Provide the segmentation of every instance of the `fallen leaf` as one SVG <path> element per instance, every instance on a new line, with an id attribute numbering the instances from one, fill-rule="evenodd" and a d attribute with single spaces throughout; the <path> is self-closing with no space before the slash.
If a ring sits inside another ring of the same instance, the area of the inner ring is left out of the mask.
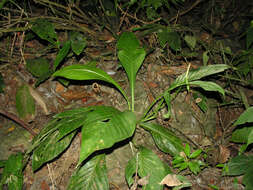
<path id="1" fill-rule="evenodd" d="M 177 177 L 177 175 L 173 174 L 168 174 L 168 175 L 164 177 L 162 181 L 161 180 L 160 185 L 166 185 L 170 187 L 182 185 L 183 184 Z"/>

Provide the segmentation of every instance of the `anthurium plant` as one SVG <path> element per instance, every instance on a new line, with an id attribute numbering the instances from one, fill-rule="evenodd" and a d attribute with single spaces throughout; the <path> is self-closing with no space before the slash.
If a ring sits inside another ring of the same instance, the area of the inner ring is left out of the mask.
<path id="1" fill-rule="evenodd" d="M 216 91 L 224 96 L 224 89 L 215 83 L 201 80 L 201 78 L 222 72 L 230 67 L 223 64 L 205 66 L 193 71 L 188 68 L 187 72 L 181 75 L 161 94 L 146 109 L 140 119 L 137 119 L 135 112 L 135 93 L 136 77 L 146 55 L 145 49 L 141 46 L 139 41 L 133 33 L 129 32 L 124 32 L 117 41 L 117 47 L 118 57 L 127 75 L 130 87 L 131 97 L 128 97 L 126 93 L 118 83 L 109 75 L 104 71 L 94 66 L 77 64 L 64 67 L 54 72 L 53 77 L 59 77 L 72 80 L 93 80 L 106 82 L 114 86 L 122 95 L 127 103 L 128 107 L 125 111 L 121 111 L 113 107 L 107 106 L 97 106 L 83 107 L 66 111 L 53 116 L 53 118 L 33 140 L 31 148 L 26 152 L 26 156 L 31 155 L 32 159 L 32 168 L 35 172 L 44 164 L 54 159 L 67 149 L 78 131 L 81 131 L 81 142 L 79 162 L 69 182 L 67 189 L 85 189 L 90 190 L 101 189 L 105 190 L 109 189 L 106 166 L 106 155 L 104 150 L 110 148 L 116 143 L 123 141 L 127 141 L 133 148 L 133 155 L 126 166 L 125 175 L 129 187 L 136 185 L 136 181 L 135 176 L 145 180 L 147 182 L 142 184 L 137 184 L 146 190 L 159 190 L 163 189 L 162 181 L 165 176 L 172 173 L 168 165 L 162 162 L 156 154 L 151 150 L 145 147 L 137 147 L 131 142 L 131 138 L 135 135 L 136 128 L 143 128 L 151 134 L 157 147 L 163 152 L 171 155 L 175 157 L 185 150 L 182 140 L 175 135 L 167 128 L 153 121 L 162 107 L 167 106 L 169 113 L 172 99 L 171 94 L 180 87 L 187 87 L 180 90 L 189 88 L 191 86 L 197 86 L 207 91 Z"/>

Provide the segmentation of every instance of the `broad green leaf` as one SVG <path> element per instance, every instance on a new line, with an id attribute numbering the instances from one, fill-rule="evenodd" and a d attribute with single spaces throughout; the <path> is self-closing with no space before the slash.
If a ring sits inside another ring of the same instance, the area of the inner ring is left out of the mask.
<path id="1" fill-rule="evenodd" d="M 132 52 L 140 47 L 139 41 L 138 40 L 134 34 L 135 33 L 129 32 L 124 32 L 120 37 L 118 41 L 117 42 L 117 47 L 118 51 L 123 50 L 125 50 L 127 52 Z"/>
<path id="2" fill-rule="evenodd" d="M 133 158 L 129 160 L 125 169 L 125 177 L 128 184 L 130 187 L 134 182 L 133 177 L 136 172 L 137 157 L 135 155 Z"/>
<path id="3" fill-rule="evenodd" d="M 164 48 L 165 48 L 166 44 L 168 40 L 167 38 L 168 34 L 168 30 L 166 29 L 162 29 L 157 33 L 159 42 L 161 47 Z"/>
<path id="4" fill-rule="evenodd" d="M 56 57 L 53 65 L 55 66 L 53 66 L 54 72 L 56 70 L 59 65 L 67 55 L 69 51 L 71 44 L 71 43 L 72 42 L 69 41 L 65 42 L 63 46 L 59 51 Z"/>
<path id="5" fill-rule="evenodd" d="M 189 73 L 185 73 L 179 76 L 173 83 L 168 90 L 169 91 L 174 89 L 178 87 L 186 84 L 186 81 L 190 82 L 193 81 L 198 80 L 204 77 L 205 77 L 222 72 L 231 67 L 227 66 L 229 65 L 222 64 L 219 64 L 215 65 L 211 65 L 200 67 L 200 68 L 195 70 L 191 70 Z"/>
<path id="6" fill-rule="evenodd" d="M 252 123 L 253 121 L 253 107 L 249 107 L 246 111 L 243 112 L 234 124 L 234 126 L 241 125 L 247 123 Z"/>
<path id="7" fill-rule="evenodd" d="M 49 72 L 50 72 L 50 65 L 47 59 L 43 58 L 37 58 L 35 59 L 30 59 L 26 60 L 26 68 L 32 75 L 36 77 L 40 77 L 44 75 Z"/>
<path id="8" fill-rule="evenodd" d="M 225 93 L 225 92 L 223 88 L 217 84 L 213 82 L 205 81 L 193 81 L 188 83 L 191 85 L 195 85 L 198 86 L 202 88 L 206 91 L 215 91 L 221 93 L 224 97 Z"/>
<path id="9" fill-rule="evenodd" d="M 94 110 L 91 115 L 87 116 L 88 119 L 82 128 L 82 139 L 80 155 L 78 166 L 90 155 L 95 151 L 104 149 L 109 148 L 116 143 L 126 139 L 132 136 L 135 130 L 136 124 L 136 117 L 133 112 L 128 111 L 122 112 L 118 111 L 118 110 L 111 107 L 104 107 L 104 112 Z M 106 118 L 104 114 L 108 116 Z"/>
<path id="10" fill-rule="evenodd" d="M 35 84 L 35 87 L 39 86 L 40 84 L 49 78 L 50 78 L 53 73 L 53 72 L 51 69 L 49 72 L 42 75 L 38 78 Z"/>
<path id="11" fill-rule="evenodd" d="M 122 94 L 127 101 L 128 103 L 128 99 L 125 93 L 118 83 L 113 80 L 107 73 L 100 69 L 93 66 L 81 65 L 77 64 L 75 65 L 67 66 L 57 71 L 53 74 L 53 76 L 57 77 L 64 77 L 68 79 L 75 80 L 100 80 L 113 84 Z"/>
<path id="12" fill-rule="evenodd" d="M 171 173 L 171 171 L 168 166 L 163 163 L 155 153 L 154 153 L 150 150 L 146 148 L 141 148 L 141 149 L 138 155 L 138 173 L 141 178 L 146 177 L 147 177 L 148 181 L 148 184 L 143 187 L 143 189 L 148 190 L 161 190 L 163 189 L 163 185 L 160 185 L 160 183 L 165 176 L 170 173 Z"/>
<path id="13" fill-rule="evenodd" d="M 253 179 L 252 181 L 253 177 L 253 166 L 251 165 L 250 164 L 249 168 L 243 177 L 242 183 L 245 185 L 245 189 L 243 190 L 252 190 L 253 188 Z"/>
<path id="14" fill-rule="evenodd" d="M 80 54 L 84 49 L 86 46 L 86 38 L 80 33 L 75 31 L 71 31 L 70 34 L 71 48 L 76 55 L 80 55 Z"/>
<path id="15" fill-rule="evenodd" d="M 38 18 L 32 25 L 32 26 L 31 30 L 38 35 L 41 39 L 46 40 L 52 44 L 56 45 L 57 43 L 57 36 L 55 30 L 54 25 L 46 19 Z"/>
<path id="16" fill-rule="evenodd" d="M 3 78 L 1 72 L 0 75 L 0 93 L 3 93 L 5 91 L 3 90 L 5 86 Z"/>
<path id="17" fill-rule="evenodd" d="M 192 51 L 194 48 L 195 48 L 197 40 L 196 41 L 196 37 L 188 35 L 187 34 L 184 38 L 185 41 Z"/>
<path id="18" fill-rule="evenodd" d="M 247 145 L 251 145 L 249 144 L 253 143 L 253 129 L 252 129 L 248 136 L 247 143 Z"/>
<path id="19" fill-rule="evenodd" d="M 59 134 L 58 131 L 54 131 L 56 132 L 52 133 L 43 139 L 33 152 L 32 159 L 32 167 L 33 171 L 36 171 L 38 169 L 45 163 L 52 160 L 53 159 L 63 152 L 69 145 L 70 144 L 72 139 L 76 133 L 74 131 L 60 140 L 58 141 L 54 140 L 57 139 Z"/>
<path id="20" fill-rule="evenodd" d="M 137 49 L 130 51 L 120 50 L 118 53 L 119 60 L 120 60 L 127 74 L 130 84 L 131 93 L 132 103 L 133 110 L 134 108 L 134 93 L 136 78 L 137 73 L 143 62 L 146 54 L 144 49 L 143 48 L 141 49 Z"/>
<path id="21" fill-rule="evenodd" d="M 16 106 L 18 114 L 21 118 L 27 121 L 29 121 L 33 119 L 35 115 L 35 103 L 33 98 L 30 93 L 29 88 L 27 85 L 22 85 L 24 86 L 19 87 L 16 94 Z"/>
<path id="22" fill-rule="evenodd" d="M 23 176 L 22 172 L 23 168 L 23 155 L 20 153 L 16 154 L 18 155 L 10 155 L 8 159 L 5 164 L 5 165 L 1 178 L 0 185 L 0 189 L 3 189 L 3 185 L 6 184 L 8 185 L 8 189 L 12 190 L 22 190 L 23 182 Z"/>
<path id="23" fill-rule="evenodd" d="M 142 178 L 146 177 L 147 179 L 148 184 L 144 185 L 143 189 L 148 190 L 156 190 L 163 189 L 163 185 L 159 184 L 165 176 L 171 172 L 170 168 L 162 162 L 156 154 L 155 154 L 150 150 L 146 148 L 141 148 L 137 155 L 132 158 L 128 163 L 126 167 L 125 174 L 126 172 L 126 179 L 130 187 L 133 184 L 134 180 L 133 181 L 133 176 L 136 172 L 137 170 L 139 176 Z M 136 167 L 138 163 L 138 171 Z"/>
<path id="24" fill-rule="evenodd" d="M 105 156 L 106 155 L 102 154 L 94 157 L 82 166 L 79 168 L 77 168 L 73 175 L 72 175 L 68 185 L 67 189 L 71 190 L 75 189 L 76 190 L 84 190 L 82 189 L 89 190 L 109 190 L 109 185 L 107 177 L 106 164 Z"/>
<path id="25" fill-rule="evenodd" d="M 137 73 L 143 62 L 146 54 L 144 49 L 139 47 L 139 42 L 133 33 L 127 32 L 122 34 L 117 44 L 118 52 L 118 57 L 127 74 L 130 84 L 132 103 L 132 111 L 134 111 L 134 91 Z"/>
<path id="26" fill-rule="evenodd" d="M 52 117 L 59 119 L 66 118 L 70 118 L 78 116 L 81 114 L 85 114 L 90 111 L 96 109 L 92 106 L 88 107 L 83 107 L 69 110 L 65 111 L 55 115 L 55 116 Z"/>
<path id="27" fill-rule="evenodd" d="M 248 141 L 249 133 L 250 135 L 253 131 L 253 126 L 249 126 L 251 127 L 245 127 L 237 129 L 232 133 L 232 136 L 230 140 L 233 142 L 240 143 L 247 143 Z"/>
<path id="28" fill-rule="evenodd" d="M 170 131 L 162 126 L 154 123 L 140 123 L 141 127 L 142 127 L 150 132 L 155 142 L 159 149 L 166 153 L 168 153 L 172 155 L 173 156 L 177 155 L 184 150 L 184 148 L 181 140 L 177 137 Z"/>
<path id="29" fill-rule="evenodd" d="M 158 35 L 158 37 L 161 47 L 164 48 L 166 44 L 175 51 L 177 51 L 181 50 L 181 41 L 180 37 L 177 32 L 173 31 L 172 32 L 170 28 L 165 28 L 161 30 L 157 33 Z"/>
<path id="30" fill-rule="evenodd" d="M 36 59 L 30 59 L 26 60 L 26 68 L 33 76 L 38 77 L 38 81 L 37 79 L 35 86 L 37 86 L 41 83 L 45 81 L 47 79 L 52 75 L 52 71 L 50 67 L 50 65 L 47 59 L 43 58 L 38 58 Z"/>
<path id="31" fill-rule="evenodd" d="M 253 162 L 253 156 L 240 155 L 235 157 L 227 164 L 228 170 L 223 172 L 225 173 L 223 174 L 233 176 L 242 175 L 246 173 L 250 165 L 252 168 Z"/>
<path id="32" fill-rule="evenodd" d="M 175 51 L 180 51 L 181 49 L 181 42 L 180 37 L 177 32 L 169 32 L 167 35 L 167 42 L 170 48 L 171 48 Z"/>

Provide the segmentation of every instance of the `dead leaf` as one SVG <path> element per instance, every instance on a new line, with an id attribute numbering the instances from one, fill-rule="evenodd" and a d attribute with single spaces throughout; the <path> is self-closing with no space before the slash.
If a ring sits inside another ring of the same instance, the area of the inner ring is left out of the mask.
<path id="1" fill-rule="evenodd" d="M 147 185 L 149 182 L 149 176 L 150 175 L 146 176 L 138 180 L 138 184 L 142 186 Z"/>
<path id="2" fill-rule="evenodd" d="M 166 185 L 170 187 L 182 185 L 183 184 L 177 177 L 177 175 L 173 174 L 168 174 L 168 175 L 164 177 L 162 181 L 161 180 L 160 185 Z"/>
<path id="3" fill-rule="evenodd" d="M 226 147 L 222 145 L 219 145 L 220 154 L 219 157 L 219 163 L 223 163 L 227 162 L 230 156 L 230 150 Z"/>
<path id="4" fill-rule="evenodd" d="M 48 110 L 45 102 L 39 93 L 31 87 L 29 85 L 29 90 L 32 97 L 34 98 L 37 103 L 42 109 L 46 115 L 49 115 L 50 114 Z"/>

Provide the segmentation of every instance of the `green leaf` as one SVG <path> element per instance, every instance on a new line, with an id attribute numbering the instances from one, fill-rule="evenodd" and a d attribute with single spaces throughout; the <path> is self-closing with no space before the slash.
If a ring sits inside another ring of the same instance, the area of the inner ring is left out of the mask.
<path id="1" fill-rule="evenodd" d="M 194 91 L 193 96 L 195 100 L 195 102 L 200 108 L 204 113 L 206 113 L 208 109 L 207 98 L 206 96 L 199 92 L 195 92 Z"/>
<path id="2" fill-rule="evenodd" d="M 32 159 L 32 167 L 33 171 L 36 171 L 37 170 L 45 163 L 52 160 L 53 159 L 63 152 L 69 145 L 71 143 L 72 139 L 76 133 L 74 132 L 71 133 L 63 138 L 59 141 L 54 140 L 57 139 L 59 134 L 58 131 L 56 131 L 50 134 L 45 138 L 40 143 L 35 149 L 33 152 Z"/>
<path id="3" fill-rule="evenodd" d="M 182 189 L 186 187 L 190 187 L 193 185 L 191 183 L 185 176 L 177 175 L 177 177 L 183 184 L 180 185 L 173 188 L 173 190 L 178 190 Z"/>
<path id="4" fill-rule="evenodd" d="M 43 58 L 38 58 L 34 59 L 30 59 L 26 60 L 26 68 L 33 76 L 38 77 L 39 77 L 49 72 L 50 70 L 50 65 L 47 59 Z"/>
<path id="5" fill-rule="evenodd" d="M 252 190 L 253 188 L 253 179 L 252 181 L 253 177 L 253 168 L 251 164 L 249 167 L 249 168 L 246 173 L 243 177 L 242 183 L 245 185 L 245 190 Z"/>
<path id="6" fill-rule="evenodd" d="M 178 87 L 186 84 L 186 81 L 190 82 L 193 81 L 198 80 L 204 77 L 205 77 L 222 72 L 227 69 L 230 68 L 228 65 L 222 64 L 219 64 L 215 65 L 211 65 L 200 67 L 199 69 L 193 70 L 191 70 L 188 74 L 187 72 L 183 74 L 178 77 L 177 78 L 172 84 L 168 90 L 169 91 L 170 91 Z"/>
<path id="7" fill-rule="evenodd" d="M 5 166 L 6 162 L 6 160 L 0 160 L 0 168 L 3 168 Z"/>
<path id="8" fill-rule="evenodd" d="M 202 150 L 200 149 L 198 149 L 192 153 L 189 157 L 190 159 L 194 159 L 198 157 L 202 152 Z"/>
<path id="9" fill-rule="evenodd" d="M 171 173 L 171 171 L 168 166 L 163 163 L 155 153 L 154 153 L 150 150 L 146 148 L 141 148 L 139 153 L 133 158 L 130 160 L 126 168 L 127 168 L 128 173 L 126 176 L 127 182 L 128 180 L 129 185 L 131 185 L 133 181 L 129 179 L 133 176 L 129 176 L 134 173 L 134 168 L 136 172 L 136 164 L 134 163 L 138 163 L 138 169 L 137 171 L 140 177 L 142 178 L 146 177 L 148 181 L 148 185 L 144 185 L 143 189 L 148 190 L 162 190 L 164 186 L 159 184 L 165 176 L 169 173 Z"/>
<path id="10" fill-rule="evenodd" d="M 118 83 L 113 80 L 107 73 L 100 69 L 93 66 L 82 65 L 76 64 L 77 65 L 73 65 L 67 66 L 57 71 L 53 74 L 53 76 L 64 77 L 68 79 L 75 80 L 101 80 L 112 84 L 116 87 L 117 87 L 127 101 L 128 103 L 128 99 L 125 93 Z"/>
<path id="11" fill-rule="evenodd" d="M 135 35 L 131 32 L 124 32 L 120 37 L 118 41 L 117 42 L 117 47 L 118 51 L 123 50 L 127 52 L 129 51 L 132 52 L 140 47 L 139 41 L 138 40 Z"/>
<path id="12" fill-rule="evenodd" d="M 169 32 L 168 35 L 168 40 L 167 42 L 169 46 L 170 47 L 174 50 L 176 51 L 180 51 L 181 49 L 181 42 L 180 37 L 177 32 Z"/>
<path id="13" fill-rule="evenodd" d="M 137 73 L 143 62 L 146 54 L 144 49 L 139 47 L 139 43 L 133 33 L 125 32 L 127 33 L 123 33 L 119 40 L 117 44 L 118 52 L 118 57 L 127 74 L 130 84 L 132 103 L 132 111 L 134 111 L 134 91 Z"/>
<path id="14" fill-rule="evenodd" d="M 186 143 L 184 148 L 184 152 L 187 157 L 191 156 L 190 155 L 191 150 L 189 144 Z"/>
<path id="15" fill-rule="evenodd" d="M 67 55 L 69 51 L 71 44 L 71 43 L 72 42 L 69 41 L 65 42 L 63 46 L 58 53 L 55 59 L 54 64 L 54 69 L 53 67 L 54 71 L 55 71 L 59 65 Z"/>
<path id="16" fill-rule="evenodd" d="M 174 167 L 179 168 L 180 171 L 184 170 L 188 168 L 188 162 L 182 162 L 184 163 L 180 163 L 174 166 Z"/>
<path id="17" fill-rule="evenodd" d="M 137 157 L 136 156 L 134 157 L 128 161 L 127 165 L 125 169 L 125 177 L 128 184 L 130 186 L 134 183 L 133 176 L 136 172 L 136 165 L 137 161 L 136 159 Z"/>
<path id="18" fill-rule="evenodd" d="M 70 34 L 71 47 L 73 51 L 76 55 L 80 55 L 82 51 L 83 51 L 86 46 L 86 38 L 80 33 L 75 31 L 71 31 Z"/>
<path id="19" fill-rule="evenodd" d="M 207 66 L 208 60 L 209 60 L 209 56 L 208 55 L 209 51 L 205 51 L 203 54 L 203 58 L 202 56 L 203 61 L 203 65 L 206 66 Z"/>
<path id="20" fill-rule="evenodd" d="M 246 111 L 243 112 L 234 124 L 234 126 L 239 125 L 241 125 L 247 123 L 252 123 L 253 121 L 253 107 L 249 107 Z"/>
<path id="21" fill-rule="evenodd" d="M 247 142 L 247 146 L 251 144 L 252 142 L 253 144 L 253 129 L 252 129 L 248 136 Z"/>
<path id="22" fill-rule="evenodd" d="M 196 37 L 188 35 L 187 34 L 184 38 L 185 41 L 192 51 L 194 48 L 195 48 L 197 40 L 196 41 Z"/>
<path id="23" fill-rule="evenodd" d="M 0 189 L 2 189 L 4 184 L 6 184 L 8 185 L 8 189 L 12 190 L 22 190 L 23 182 L 23 176 L 22 172 L 23 168 L 23 155 L 20 153 L 19 153 L 15 155 L 10 155 L 8 159 L 5 164 L 5 165 L 1 178 L 0 185 Z"/>
<path id="24" fill-rule="evenodd" d="M 42 83 L 49 78 L 50 78 L 53 73 L 53 72 L 51 69 L 50 71 L 40 76 L 37 80 L 35 84 L 35 87 L 37 87 Z"/>
<path id="25" fill-rule="evenodd" d="M 0 75 L 0 93 L 3 93 L 5 91 L 3 90 L 5 86 L 3 78 L 1 72 Z"/>
<path id="26" fill-rule="evenodd" d="M 247 49 L 249 49 L 253 42 L 253 28 L 251 25 L 247 32 L 246 39 L 246 43 Z"/>
<path id="27" fill-rule="evenodd" d="M 232 134 L 232 136 L 230 140 L 233 142 L 240 143 L 247 143 L 248 141 L 249 133 L 250 135 L 253 131 L 253 126 L 249 126 L 251 127 L 245 127 L 238 129 L 235 130 Z"/>
<path id="28" fill-rule="evenodd" d="M 213 82 L 205 81 L 193 81 L 188 83 L 191 85 L 195 85 L 200 87 L 207 91 L 216 91 L 220 93 L 221 93 L 224 97 L 225 93 L 224 89 L 217 84 Z"/>
<path id="29" fill-rule="evenodd" d="M 27 85 L 22 85 L 24 86 L 19 87 L 16 94 L 16 106 L 18 114 L 22 119 L 29 121 L 33 119 L 35 115 L 35 103 L 33 98 L 30 93 L 29 88 Z"/>
<path id="30" fill-rule="evenodd" d="M 167 120 L 170 116 L 171 114 L 171 97 L 170 93 L 166 91 L 163 96 L 164 96 L 164 99 L 166 103 L 168 111 L 164 116 Z"/>
<path id="31" fill-rule="evenodd" d="M 168 153 L 172 155 L 173 156 L 177 155 L 181 152 L 183 152 L 184 148 L 181 140 L 177 137 L 170 131 L 162 126 L 154 123 L 140 123 L 141 127 L 142 127 L 150 132 L 155 142 L 159 149 L 166 153 Z"/>
<path id="32" fill-rule="evenodd" d="M 181 155 L 177 155 L 175 156 L 174 157 L 172 163 L 173 165 L 178 164 L 184 162 L 184 157 L 180 156 Z"/>
<path id="33" fill-rule="evenodd" d="M 227 164 L 228 171 L 224 171 L 225 173 L 223 174 L 227 175 L 234 176 L 245 174 L 248 170 L 250 165 L 252 168 L 253 162 L 253 156 L 240 155 L 235 157 Z"/>
<path id="34" fill-rule="evenodd" d="M 77 168 L 77 169 L 71 177 L 67 189 L 71 190 L 75 189 L 76 190 L 84 190 L 82 189 L 91 190 L 109 190 L 109 185 L 107 177 L 105 156 L 106 155 L 102 154 L 94 157 L 86 163 L 81 168 Z"/>
<path id="35" fill-rule="evenodd" d="M 162 32 L 158 32 L 158 37 L 160 44 L 162 47 L 163 49 L 165 46 L 167 42 L 169 46 L 170 47 L 175 51 L 180 51 L 181 49 L 181 41 L 180 37 L 177 32 L 173 31 L 169 30 L 171 29 L 166 28 L 162 30 L 160 31 Z"/>
<path id="36" fill-rule="evenodd" d="M 46 19 L 38 18 L 40 19 L 36 19 L 32 26 L 31 30 L 38 35 L 41 39 L 46 40 L 52 44 L 57 45 L 57 36 L 55 30 L 54 25 Z"/>
<path id="37" fill-rule="evenodd" d="M 105 107 L 104 105 L 103 110 L 97 111 L 95 110 L 87 117 L 91 119 L 86 121 L 82 128 L 82 139 L 80 155 L 78 166 L 90 155 L 95 151 L 104 149 L 109 148 L 116 143 L 126 139 L 132 136 L 135 130 L 136 124 L 136 117 L 134 113 L 129 111 L 121 112 L 118 110 L 111 107 Z M 105 119 L 104 115 L 108 116 Z"/>
<path id="38" fill-rule="evenodd" d="M 196 175 L 201 171 L 200 166 L 198 163 L 199 162 L 194 161 L 190 161 L 188 164 L 190 171 L 191 171 Z"/>

